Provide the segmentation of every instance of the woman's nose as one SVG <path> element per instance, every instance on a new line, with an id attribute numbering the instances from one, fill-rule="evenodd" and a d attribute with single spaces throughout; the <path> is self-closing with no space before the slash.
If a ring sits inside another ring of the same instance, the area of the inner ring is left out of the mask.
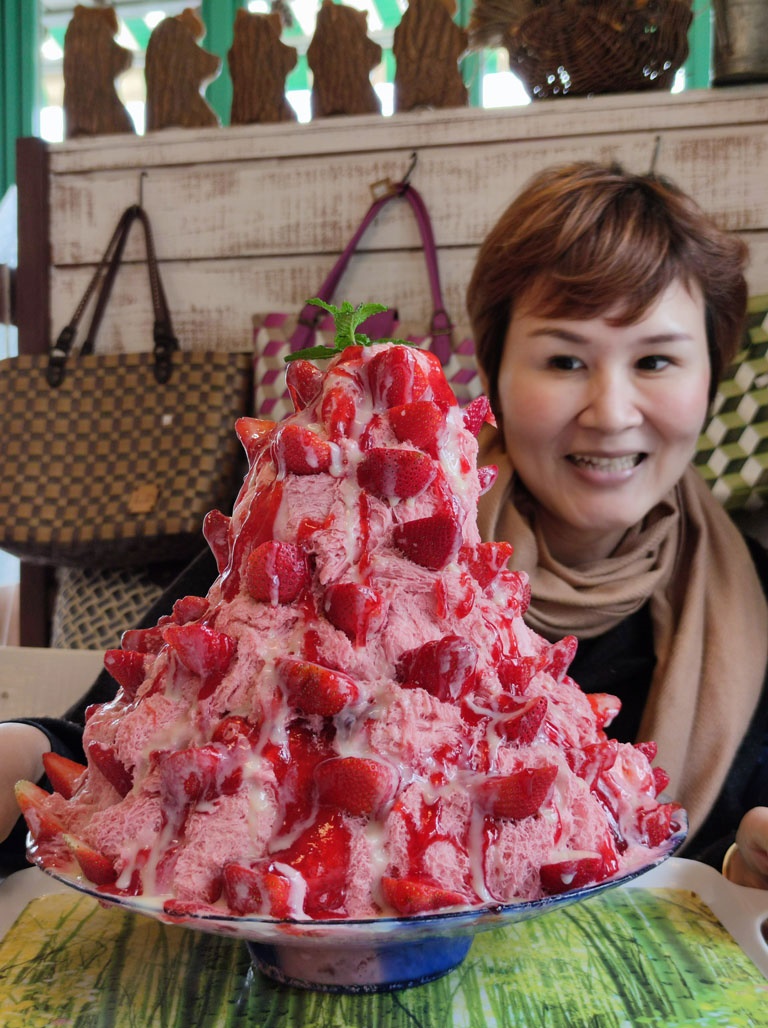
<path id="1" fill-rule="evenodd" d="M 578 420 L 582 426 L 605 432 L 615 433 L 640 425 L 643 420 L 636 387 L 629 376 L 616 372 L 606 372 L 590 376 L 584 405 Z"/>

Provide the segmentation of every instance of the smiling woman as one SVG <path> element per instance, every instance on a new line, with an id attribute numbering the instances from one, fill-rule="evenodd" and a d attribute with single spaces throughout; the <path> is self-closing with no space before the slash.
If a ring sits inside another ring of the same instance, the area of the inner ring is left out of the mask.
<path id="1" fill-rule="evenodd" d="M 537 317 L 532 299 L 517 305 L 506 335 L 498 382 L 506 450 L 518 475 L 538 502 L 541 522 L 553 556 L 566 563 L 575 565 L 609 556 L 628 531 L 673 488 L 689 464 L 706 412 L 710 376 L 706 340 L 704 302 L 697 286 L 690 292 L 680 283 L 671 284 L 647 313 L 631 325 L 617 324 L 612 313 L 583 321 Z"/>
<path id="2" fill-rule="evenodd" d="M 485 539 L 504 539 L 514 544 L 513 564 L 530 575 L 532 598 L 525 620 L 550 640 L 575 634 L 580 646 L 569 672 L 585 691 L 617 694 L 623 707 L 609 731 L 624 740 L 656 739 L 661 762 L 671 774 L 670 793 L 689 810 L 691 833 L 685 854 L 719 863 L 733 838 L 742 843 L 743 859 L 728 861 L 729 872 L 753 885 L 768 865 L 768 776 L 763 750 L 768 714 L 765 680 L 768 657 L 767 557 L 758 544 L 743 539 L 690 463 L 719 375 L 737 350 L 746 307 L 745 245 L 720 229 L 676 186 L 657 177 L 627 174 L 620 166 L 583 163 L 548 170 L 536 177 L 509 207 L 481 246 L 467 295 L 480 365 L 499 425 L 482 440 L 483 462 L 500 467 L 495 487 L 480 500 L 479 526 Z"/>

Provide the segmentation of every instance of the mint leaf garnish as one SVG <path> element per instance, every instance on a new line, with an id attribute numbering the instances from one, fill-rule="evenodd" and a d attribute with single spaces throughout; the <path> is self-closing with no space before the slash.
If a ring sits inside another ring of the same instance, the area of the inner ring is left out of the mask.
<path id="1" fill-rule="evenodd" d="M 345 301 L 339 306 L 328 303 L 319 298 L 314 298 L 306 301 L 321 308 L 333 316 L 335 328 L 334 347 L 321 345 L 308 347 L 290 354 L 284 358 L 286 363 L 299 359 L 326 359 L 336 356 L 349 346 L 357 345 L 370 346 L 374 342 L 365 334 L 357 331 L 358 326 L 373 315 L 385 311 L 387 306 L 377 303 L 364 303 L 355 307 L 350 303 Z M 389 342 L 405 343 L 405 340 L 385 340 Z"/>

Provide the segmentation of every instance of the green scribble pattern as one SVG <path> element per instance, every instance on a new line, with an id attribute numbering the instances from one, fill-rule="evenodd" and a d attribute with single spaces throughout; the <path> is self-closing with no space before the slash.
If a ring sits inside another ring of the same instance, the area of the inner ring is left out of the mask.
<path id="1" fill-rule="evenodd" d="M 0 1025 L 4 1028 L 277 1028 L 615 1028 L 751 1028 L 768 1025 L 768 984 L 697 895 L 681 890 L 617 890 L 521 924 L 479 934 L 461 967 L 436 982 L 395 993 L 354 996 L 306 992 L 277 985 L 252 969 L 243 943 L 160 924 L 148 918 L 101 907 L 89 897 L 65 894 L 39 898 L 30 905 L 0 946 Z"/>

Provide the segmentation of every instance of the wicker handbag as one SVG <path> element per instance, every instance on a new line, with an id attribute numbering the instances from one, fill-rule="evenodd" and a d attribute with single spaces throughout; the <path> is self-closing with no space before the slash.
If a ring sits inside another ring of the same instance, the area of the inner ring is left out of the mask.
<path id="1" fill-rule="evenodd" d="M 138 566 L 155 561 L 185 559 L 201 549 L 203 518 L 211 508 L 230 506 L 242 473 L 241 449 L 233 430 L 235 419 L 251 410 L 252 378 L 250 354 L 184 351 L 178 347 L 159 274 L 148 217 L 140 206 L 124 211 L 101 262 L 72 319 L 47 355 L 23 355 L 0 362 L 0 437 L 4 442 L 0 464 L 0 548 L 32 562 L 94 568 Z M 131 226 L 137 220 L 144 230 L 155 323 L 153 350 L 139 353 L 94 353 L 95 338 Z M 79 321 L 94 292 L 98 294 L 89 332 L 78 354 L 72 351 Z"/>
<path id="2" fill-rule="evenodd" d="M 691 0 L 476 0 L 469 25 L 470 41 L 473 47 L 502 46 L 509 52 L 510 70 L 520 77 L 532 99 L 569 95 L 583 95 L 670 88 L 676 72 L 688 56 L 688 32 L 692 19 Z"/>

